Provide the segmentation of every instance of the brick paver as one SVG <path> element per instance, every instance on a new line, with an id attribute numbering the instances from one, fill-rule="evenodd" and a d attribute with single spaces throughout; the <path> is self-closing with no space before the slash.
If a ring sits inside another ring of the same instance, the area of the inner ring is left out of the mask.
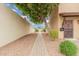
<path id="1" fill-rule="evenodd" d="M 47 46 L 46 45 L 43 37 L 41 33 L 39 33 L 36 39 L 32 48 L 31 54 L 29 55 L 36 56 L 48 56 L 49 55 L 47 50 Z"/>
<path id="2" fill-rule="evenodd" d="M 23 37 L 13 42 L 6 45 L 7 46 L 0 47 L 0 55 L 7 56 L 30 56 L 28 55 L 35 56 L 39 56 L 37 55 L 42 56 L 62 56 L 62 55 L 59 51 L 59 44 L 64 40 L 58 39 L 54 41 L 51 41 L 48 35 L 49 34 L 43 33 L 41 34 L 44 36 L 38 35 L 36 34 L 38 33 L 34 33 L 32 34 L 26 35 Z M 79 40 L 75 40 L 77 41 L 74 41 L 77 45 L 79 48 Z M 79 53 L 78 54 L 79 56 Z"/>
<path id="3" fill-rule="evenodd" d="M 0 55 L 9 56 L 28 56 L 32 47 L 32 45 L 33 45 L 35 40 L 37 36 L 37 34 L 30 34 L 28 35 L 27 35 L 11 43 L 10 43 L 7 45 L 0 48 Z"/>

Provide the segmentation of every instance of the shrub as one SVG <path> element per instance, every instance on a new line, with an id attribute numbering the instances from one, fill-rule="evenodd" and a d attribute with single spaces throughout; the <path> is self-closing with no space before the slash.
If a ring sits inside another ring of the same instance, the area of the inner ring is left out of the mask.
<path id="1" fill-rule="evenodd" d="M 40 30 L 36 29 L 35 28 L 35 32 L 38 32 Z"/>
<path id="2" fill-rule="evenodd" d="M 50 35 L 52 39 L 52 40 L 56 40 L 58 37 L 58 30 L 52 30 L 50 31 Z"/>
<path id="3" fill-rule="evenodd" d="M 61 42 L 61 43 L 59 47 L 60 47 L 60 52 L 63 54 L 67 56 L 73 56 L 77 54 L 77 47 L 73 42 L 66 40 L 67 41 Z"/>

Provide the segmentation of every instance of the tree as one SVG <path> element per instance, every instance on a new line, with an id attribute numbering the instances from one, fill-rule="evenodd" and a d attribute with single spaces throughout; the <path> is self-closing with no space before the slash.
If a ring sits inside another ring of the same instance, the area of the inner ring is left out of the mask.
<path id="1" fill-rule="evenodd" d="M 16 3 L 16 7 L 20 9 L 26 16 L 29 16 L 31 21 L 36 24 L 42 24 L 44 22 L 46 26 L 47 29 L 48 27 L 48 23 L 47 25 L 46 17 L 50 16 L 52 11 L 54 10 L 54 8 L 58 6 L 58 3 L 51 3 L 53 4 L 49 3 L 51 4 L 47 3 Z"/>

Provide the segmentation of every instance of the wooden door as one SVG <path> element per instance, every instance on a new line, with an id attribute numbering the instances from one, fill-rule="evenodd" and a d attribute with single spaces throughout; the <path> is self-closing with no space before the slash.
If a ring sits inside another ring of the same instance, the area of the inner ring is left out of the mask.
<path id="1" fill-rule="evenodd" d="M 73 38 L 73 20 L 65 20 L 64 23 L 64 38 Z"/>

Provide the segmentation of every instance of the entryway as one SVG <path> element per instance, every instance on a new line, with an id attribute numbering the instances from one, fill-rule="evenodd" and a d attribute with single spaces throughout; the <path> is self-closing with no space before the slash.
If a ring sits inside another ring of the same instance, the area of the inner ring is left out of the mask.
<path id="1" fill-rule="evenodd" d="M 64 17 L 64 26 L 63 24 L 64 30 L 64 38 L 73 38 L 73 22 L 72 18 L 68 17 Z"/>

